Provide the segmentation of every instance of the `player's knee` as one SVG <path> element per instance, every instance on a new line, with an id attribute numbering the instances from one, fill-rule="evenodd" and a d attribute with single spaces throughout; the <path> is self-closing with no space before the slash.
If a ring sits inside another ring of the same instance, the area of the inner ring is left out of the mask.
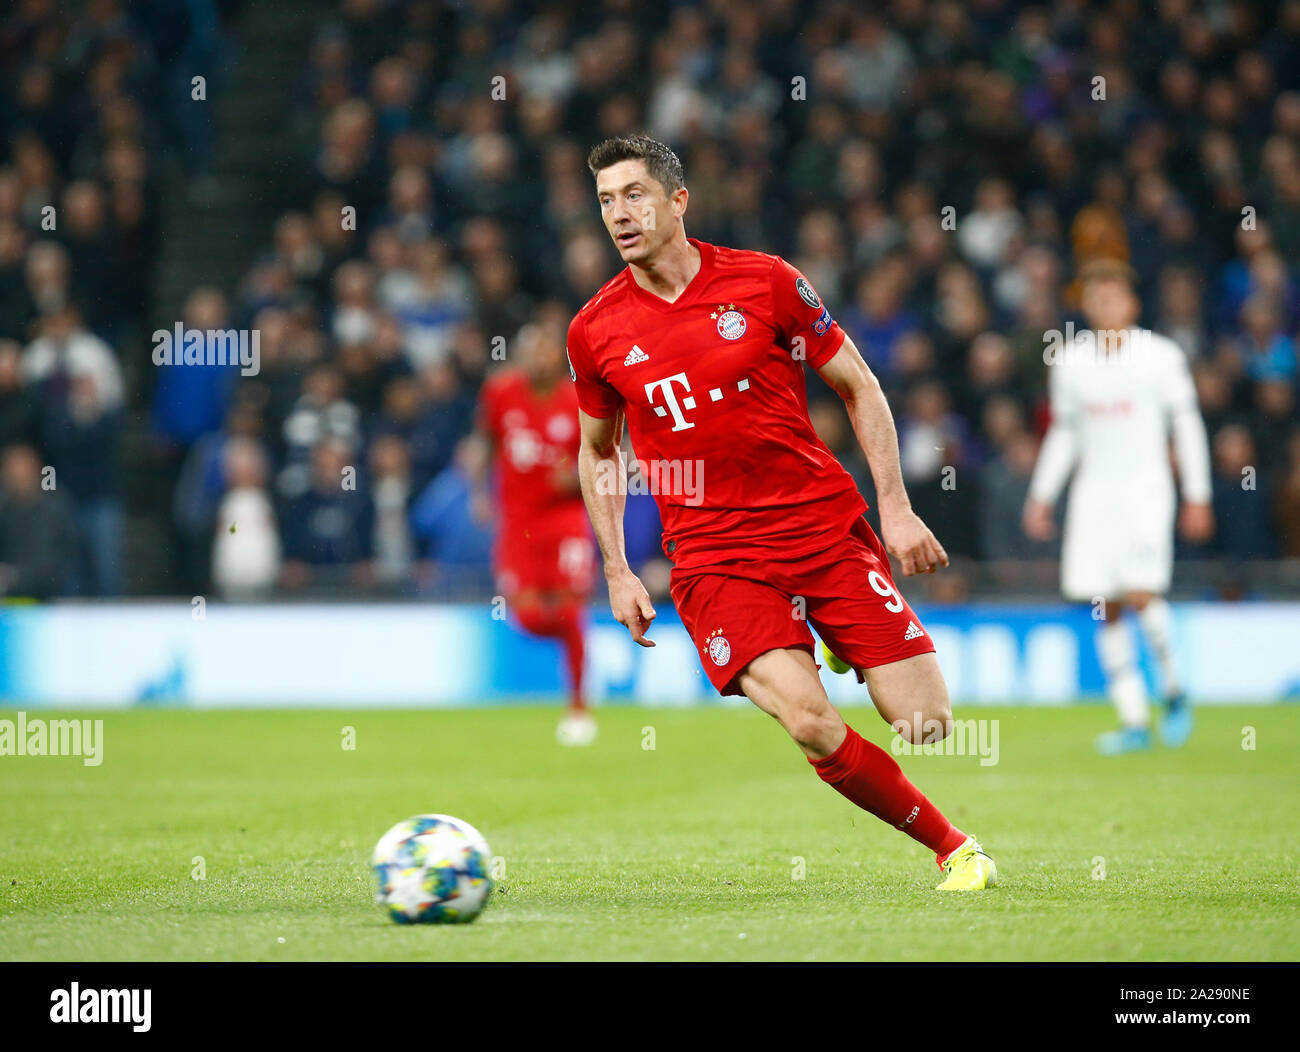
<path id="1" fill-rule="evenodd" d="M 836 709 L 827 702 L 796 704 L 789 707 L 780 717 L 780 721 L 792 739 L 802 747 L 829 755 L 841 739 L 842 718 Z"/>
<path id="2" fill-rule="evenodd" d="M 933 700 L 910 714 L 894 719 L 891 724 L 895 732 L 908 744 L 931 744 L 944 740 L 952 732 L 953 720 L 949 700 L 944 696 Z"/>
<path id="3" fill-rule="evenodd" d="M 1146 608 L 1152 598 L 1151 593 L 1145 592 L 1134 592 L 1126 597 L 1126 603 L 1139 613 Z"/>

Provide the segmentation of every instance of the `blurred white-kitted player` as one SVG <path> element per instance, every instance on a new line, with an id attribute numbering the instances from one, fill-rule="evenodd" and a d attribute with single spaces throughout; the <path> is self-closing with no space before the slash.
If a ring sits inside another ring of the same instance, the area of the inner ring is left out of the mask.
<path id="1" fill-rule="evenodd" d="M 1064 597 L 1098 605 L 1104 619 L 1098 633 L 1098 654 L 1122 727 L 1098 739 L 1099 750 L 1111 754 L 1149 748 L 1151 741 L 1147 698 L 1134 643 L 1121 614 L 1130 607 L 1160 670 L 1165 703 L 1159 730 L 1166 745 L 1181 745 L 1191 733 L 1192 717 L 1171 656 L 1171 609 L 1164 597 L 1170 585 L 1177 492 L 1168 449 L 1172 437 L 1183 504 L 1178 526 L 1189 540 L 1206 540 L 1213 530 L 1208 444 L 1185 354 L 1172 340 L 1136 326 L 1140 307 L 1129 265 L 1105 259 L 1087 265 L 1081 273 L 1082 308 L 1090 329 L 1075 335 L 1048 363 L 1052 421 L 1039 455 L 1023 515 L 1027 535 L 1043 540 L 1053 534 L 1053 505 L 1073 473 L 1065 516 L 1061 564 Z"/>

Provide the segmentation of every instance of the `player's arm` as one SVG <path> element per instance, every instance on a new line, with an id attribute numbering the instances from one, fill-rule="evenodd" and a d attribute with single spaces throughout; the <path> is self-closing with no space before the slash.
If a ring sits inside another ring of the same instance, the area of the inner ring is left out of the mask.
<path id="1" fill-rule="evenodd" d="M 626 492 L 626 465 L 622 457 L 619 443 L 623 428 L 623 414 L 620 410 L 609 417 L 594 417 L 579 409 L 580 439 L 578 458 L 578 474 L 582 494 L 602 556 L 612 611 L 617 621 L 628 628 L 635 642 L 647 648 L 656 645 L 644 636 L 656 614 L 648 593 L 637 576 L 632 571 L 626 557 L 623 521 Z"/>
<path id="2" fill-rule="evenodd" d="M 468 477 L 470 508 L 474 519 L 481 524 L 489 523 L 493 517 L 493 502 L 490 491 L 491 466 L 496 451 L 491 432 L 481 428 L 477 428 L 462 440 L 460 462 Z"/>
<path id="3" fill-rule="evenodd" d="M 838 351 L 816 371 L 843 399 L 860 446 L 866 456 L 874 479 L 885 548 L 900 562 L 904 575 L 934 570 L 949 563 L 945 550 L 912 508 L 902 479 L 897 435 L 891 411 L 881 386 L 847 334 Z"/>
<path id="4" fill-rule="evenodd" d="M 1055 534 L 1053 515 L 1055 504 L 1073 469 L 1077 454 L 1076 423 L 1065 376 L 1059 364 L 1051 366 L 1050 389 L 1051 422 L 1039 452 L 1022 517 L 1022 526 L 1027 537 L 1045 542 Z"/>
<path id="5" fill-rule="evenodd" d="M 1170 349 L 1171 379 L 1164 387 L 1168 401 L 1168 410 L 1183 502 L 1178 524 L 1181 531 L 1188 540 L 1199 543 L 1208 540 L 1214 531 L 1209 445 L 1203 420 L 1200 414 L 1196 392 L 1185 354 L 1174 345 Z"/>
<path id="6" fill-rule="evenodd" d="M 481 526 L 490 523 L 493 517 L 493 502 L 491 494 L 491 478 L 493 461 L 497 453 L 497 386 L 490 378 L 481 392 L 476 409 L 473 429 L 461 444 L 459 461 L 467 476 L 471 515 Z"/>

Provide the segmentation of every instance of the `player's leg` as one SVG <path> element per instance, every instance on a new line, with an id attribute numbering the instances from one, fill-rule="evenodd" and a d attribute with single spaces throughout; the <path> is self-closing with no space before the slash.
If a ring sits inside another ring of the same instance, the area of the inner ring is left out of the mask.
<path id="1" fill-rule="evenodd" d="M 864 739 L 846 723 L 829 700 L 817 674 L 817 667 L 810 653 L 801 647 L 767 651 L 750 661 L 737 679 L 738 688 L 758 707 L 776 719 L 805 754 L 819 776 L 853 803 L 922 843 L 941 857 L 951 852 L 965 841 L 966 835 L 953 827 L 938 809 L 906 778 L 896 761 L 886 751 Z"/>
<path id="2" fill-rule="evenodd" d="M 557 737 L 563 744 L 582 745 L 593 743 L 596 737 L 596 722 L 587 709 L 583 686 L 585 662 L 586 607 L 594 576 L 595 548 L 588 533 L 562 537 L 558 544 L 555 563 L 559 587 L 555 599 L 562 640 L 565 650 L 571 690 L 568 711 L 557 729 Z"/>
<path id="3" fill-rule="evenodd" d="M 558 639 L 564 648 L 570 691 L 570 709 L 578 713 L 585 709 L 583 690 L 585 612 L 581 598 L 570 591 L 560 590 L 534 590 L 521 594 L 515 605 L 515 612 L 521 626 L 534 635 Z"/>
<path id="4" fill-rule="evenodd" d="M 847 726 L 838 710 L 831 704 L 817 675 L 816 666 L 810 654 L 802 648 L 792 647 L 767 651 L 748 663 L 737 679 L 739 690 L 758 707 L 776 720 L 811 761 L 816 762 L 834 753 L 845 740 Z"/>
<path id="5" fill-rule="evenodd" d="M 808 617 L 834 652 L 844 658 L 866 684 L 878 711 L 903 739 L 914 744 L 940 741 L 951 732 L 952 720 L 948 692 L 931 640 L 916 614 L 895 586 L 887 552 L 865 520 L 859 520 L 841 544 L 819 557 L 807 561 L 789 586 L 805 596 Z M 975 838 L 952 828 L 935 808 L 933 822 L 921 831 L 939 839 L 921 840 L 933 849 L 946 878 L 940 890 L 980 890 L 996 883 L 996 867 Z M 897 775 L 875 758 L 851 729 L 842 748 L 863 756 L 861 763 L 887 786 L 896 786 Z M 889 800 L 906 803 L 907 792 L 891 790 Z M 905 778 L 909 792 L 924 800 Z"/>
<path id="6" fill-rule="evenodd" d="M 847 725 L 829 700 L 819 680 L 815 662 L 805 648 L 771 650 L 752 660 L 738 678 L 738 686 L 759 708 L 773 716 L 801 748 L 820 777 L 857 806 L 899 829 L 932 850 L 946 877 L 938 890 L 983 890 L 996 884 L 996 867 L 975 839 L 959 830 L 911 783 L 891 756 Z M 881 684 L 892 680 L 888 674 Z"/>
<path id="7" fill-rule="evenodd" d="M 952 715 L 947 687 L 935 652 L 929 652 L 864 669 L 865 680 L 872 700 L 881 715 L 905 741 L 914 744 L 927 744 L 941 741 L 952 732 Z"/>
<path id="8" fill-rule="evenodd" d="M 1124 543 L 1117 573 L 1117 591 L 1135 612 L 1139 628 L 1158 666 L 1164 694 L 1168 696 L 1182 693 L 1172 655 L 1172 611 L 1163 597 L 1168 592 L 1172 577 L 1175 504 L 1172 493 L 1135 494 L 1129 502 L 1130 513 L 1125 517 Z"/>
<path id="9" fill-rule="evenodd" d="M 584 596 L 567 590 L 555 594 L 553 601 L 559 637 L 564 648 L 570 688 L 569 703 L 565 714 L 557 728 L 557 739 L 561 744 L 578 746 L 593 744 L 597 736 L 597 726 L 594 718 L 587 708 L 584 690 L 586 613 Z"/>
<path id="10" fill-rule="evenodd" d="M 1094 639 L 1109 698 L 1119 717 L 1121 729 L 1098 736 L 1095 747 L 1108 756 L 1150 747 L 1149 717 L 1146 693 L 1133 640 L 1124 619 L 1123 580 L 1131 560 L 1132 541 L 1130 525 L 1117 509 L 1125 507 L 1126 493 L 1114 491 L 1113 487 L 1085 487 L 1076 482 L 1070 493 L 1062 539 L 1061 567 L 1063 595 L 1069 600 L 1088 603 L 1100 621 Z"/>
<path id="11" fill-rule="evenodd" d="M 590 745 L 596 738 L 596 723 L 587 710 L 583 687 L 585 663 L 585 597 L 589 589 L 593 555 L 591 540 L 586 537 L 533 538 L 502 549 L 502 562 L 510 568 L 498 577 L 512 589 L 505 593 L 511 610 L 520 627 L 536 636 L 555 639 L 561 644 L 570 691 L 567 711 L 557 730 L 557 740 L 566 745 Z"/>
<path id="12" fill-rule="evenodd" d="M 801 585 L 809 594 L 806 598 L 808 616 L 823 638 L 823 652 L 835 671 L 857 670 L 881 716 L 910 744 L 940 742 L 951 732 L 952 717 L 949 696 L 931 638 L 896 586 L 887 552 L 865 520 L 860 520 L 830 560 L 810 566 Z"/>
<path id="13" fill-rule="evenodd" d="M 1177 671 L 1174 665 L 1172 651 L 1172 610 L 1164 598 L 1145 591 L 1132 591 L 1125 598 L 1125 603 L 1135 611 L 1140 632 L 1155 661 L 1160 674 L 1164 694 L 1182 693 Z"/>
<path id="14" fill-rule="evenodd" d="M 585 611 L 581 597 L 569 591 L 541 590 L 534 588 L 519 591 L 512 608 L 519 625 L 533 635 L 557 640 L 562 646 L 570 692 L 566 713 L 557 730 L 557 739 L 564 745 L 585 745 L 594 742 L 596 735 L 596 723 L 586 707 L 583 685 L 585 662 Z"/>
<path id="15" fill-rule="evenodd" d="M 1139 628 L 1159 670 L 1163 692 L 1164 708 L 1160 722 L 1160 735 L 1165 744 L 1176 747 L 1186 743 L 1193 728 L 1193 717 L 1174 662 L 1172 643 L 1173 618 L 1172 609 L 1163 595 L 1142 591 L 1136 591 L 1129 594 L 1127 601 L 1136 611 Z"/>
<path id="16" fill-rule="evenodd" d="M 851 801 L 934 850 L 950 874 L 946 886 L 963 890 L 990 887 L 996 872 L 973 840 L 954 828 L 906 778 L 893 758 L 846 725 L 824 691 L 811 653 L 813 638 L 801 604 L 792 601 L 793 593 L 756 577 L 745 578 L 714 574 L 673 574 L 672 598 L 685 627 L 699 649 L 704 670 L 721 694 L 745 694 L 761 709 L 774 717 L 801 749 L 820 777 Z M 762 578 L 775 575 L 768 566 L 763 568 Z"/>
<path id="17" fill-rule="evenodd" d="M 1097 651 L 1107 686 L 1107 691 L 1122 724 L 1119 730 L 1101 735 L 1097 740 L 1097 749 L 1104 754 L 1112 755 L 1144 749 L 1150 747 L 1149 710 L 1147 697 L 1134 640 L 1124 619 L 1125 603 L 1121 600 L 1101 600 L 1102 620 L 1097 632 Z"/>

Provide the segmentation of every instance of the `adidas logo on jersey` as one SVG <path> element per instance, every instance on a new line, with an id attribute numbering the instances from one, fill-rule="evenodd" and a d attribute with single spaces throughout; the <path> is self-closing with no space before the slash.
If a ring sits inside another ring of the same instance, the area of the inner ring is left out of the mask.
<path id="1" fill-rule="evenodd" d="M 909 620 L 908 626 L 904 636 L 905 641 L 914 639 L 924 634 L 922 630 L 916 625 L 914 621 Z"/>
<path id="2" fill-rule="evenodd" d="M 641 363 L 649 360 L 649 356 L 639 346 L 635 345 L 626 357 L 623 364 L 629 366 Z"/>

